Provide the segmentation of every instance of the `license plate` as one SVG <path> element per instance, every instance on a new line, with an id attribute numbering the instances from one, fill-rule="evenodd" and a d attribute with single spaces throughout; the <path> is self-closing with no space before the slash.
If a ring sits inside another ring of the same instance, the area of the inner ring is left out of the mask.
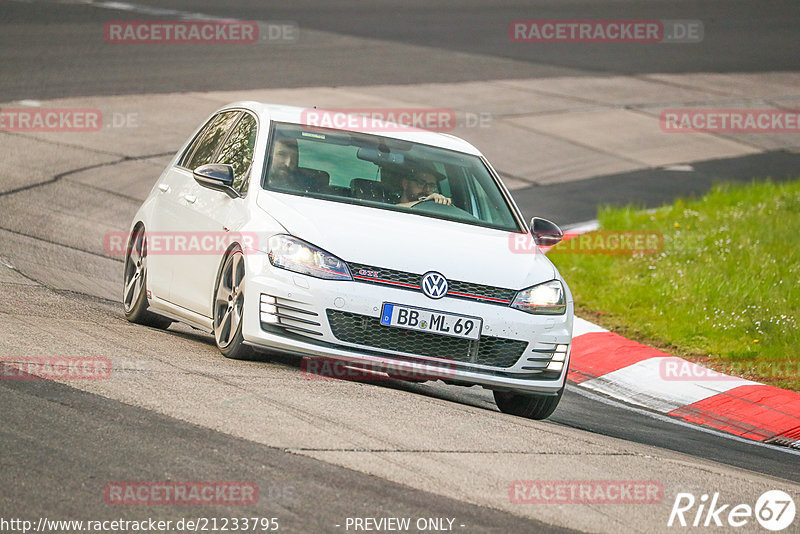
<path id="1" fill-rule="evenodd" d="M 443 312 L 422 308 L 412 307 L 389 303 L 384 303 L 382 307 L 381 320 L 381 325 L 398 327 L 418 331 L 476 340 L 480 338 L 482 323 L 481 318 Z"/>

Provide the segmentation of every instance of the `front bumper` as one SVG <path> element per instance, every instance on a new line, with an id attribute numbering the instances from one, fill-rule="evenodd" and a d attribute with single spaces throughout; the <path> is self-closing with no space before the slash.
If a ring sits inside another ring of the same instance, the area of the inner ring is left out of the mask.
<path id="1" fill-rule="evenodd" d="M 479 385 L 490 389 L 554 395 L 563 387 L 568 366 L 571 343 L 573 309 L 570 301 L 566 314 L 559 316 L 537 316 L 504 306 L 447 298 L 431 300 L 419 292 L 352 281 L 332 281 L 319 279 L 272 267 L 263 253 L 246 254 L 248 277 L 246 281 L 244 319 L 242 331 L 245 342 L 250 345 L 301 356 L 339 360 L 351 365 L 403 376 L 424 376 L 462 385 Z M 377 325 L 384 301 L 483 318 L 480 342 L 471 342 L 439 335 L 413 332 Z M 553 364 L 561 359 L 564 365 Z"/>

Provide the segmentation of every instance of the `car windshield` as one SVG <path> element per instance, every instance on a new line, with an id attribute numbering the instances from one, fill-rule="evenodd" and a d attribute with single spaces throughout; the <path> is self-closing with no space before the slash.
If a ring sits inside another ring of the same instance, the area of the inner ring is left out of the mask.
<path id="1" fill-rule="evenodd" d="M 275 122 L 271 137 L 272 141 L 262 185 L 265 189 L 395 211 L 403 211 L 420 215 L 510 231 L 521 231 L 509 203 L 480 157 L 417 143 L 373 135 Z"/>

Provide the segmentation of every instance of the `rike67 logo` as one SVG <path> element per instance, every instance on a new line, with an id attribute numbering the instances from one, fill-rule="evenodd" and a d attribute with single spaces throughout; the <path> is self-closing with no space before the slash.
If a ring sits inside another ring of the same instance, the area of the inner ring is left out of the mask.
<path id="1" fill-rule="evenodd" d="M 703 493 L 698 500 L 692 493 L 677 493 L 667 524 L 668 527 L 726 527 L 731 528 L 740 527 L 750 524 L 753 518 L 765 529 L 775 532 L 783 531 L 793 524 L 796 513 L 795 503 L 791 496 L 780 490 L 772 490 L 764 492 L 756 501 L 755 505 L 726 503 L 720 498 L 720 494 L 716 492 L 711 496 Z"/>

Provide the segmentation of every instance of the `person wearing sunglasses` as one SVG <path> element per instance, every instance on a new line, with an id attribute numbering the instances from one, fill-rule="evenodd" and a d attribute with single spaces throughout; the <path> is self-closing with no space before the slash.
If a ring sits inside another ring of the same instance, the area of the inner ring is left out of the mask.
<path id="1" fill-rule="evenodd" d="M 450 205 L 453 201 L 438 192 L 438 180 L 435 174 L 426 171 L 416 172 L 410 176 L 406 177 L 401 180 L 402 192 L 398 206 L 410 207 L 427 200 L 431 200 L 440 204 Z"/>

